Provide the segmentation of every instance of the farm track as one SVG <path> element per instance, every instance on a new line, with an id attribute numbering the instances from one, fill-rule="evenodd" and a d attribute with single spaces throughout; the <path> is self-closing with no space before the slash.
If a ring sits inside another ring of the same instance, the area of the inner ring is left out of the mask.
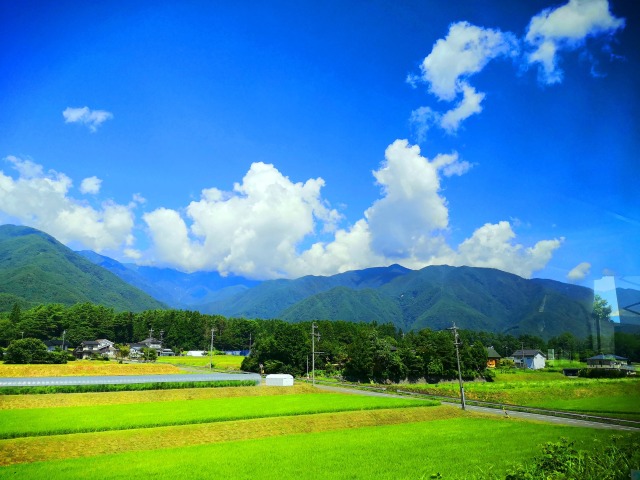
<path id="1" fill-rule="evenodd" d="M 640 422 L 635 422 L 609 417 L 595 417 L 578 412 L 545 410 L 526 406 L 493 404 L 489 402 L 472 401 L 467 401 L 466 410 L 481 413 L 511 418 L 518 418 L 562 425 L 613 430 L 640 432 Z M 366 389 L 344 386 L 323 385 L 316 382 L 316 387 L 324 390 L 356 394 L 376 396 L 401 397 L 406 398 L 406 395 L 410 395 L 414 398 L 427 398 L 437 400 L 446 405 L 459 407 L 460 403 L 449 401 L 444 397 L 425 394 L 417 394 L 413 392 L 405 392 L 401 394 L 389 393 L 378 391 L 369 387 Z M 485 403 L 493 406 L 471 405 L 470 403 Z M 619 423 L 635 424 L 637 425 L 623 425 Z M 589 418 L 598 420 L 587 420 Z"/>

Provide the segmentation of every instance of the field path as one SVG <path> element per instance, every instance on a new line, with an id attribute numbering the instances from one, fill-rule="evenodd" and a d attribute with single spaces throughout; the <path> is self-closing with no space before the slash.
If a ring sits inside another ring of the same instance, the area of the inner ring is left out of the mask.
<path id="1" fill-rule="evenodd" d="M 522 412 L 508 410 L 506 413 L 502 410 L 493 408 L 466 405 L 466 410 L 473 412 L 483 413 L 505 417 L 507 415 L 511 418 L 517 418 L 569 426 L 573 426 L 602 429 L 640 432 L 640 428 L 634 427 L 596 422 L 585 420 Z M 342 387 L 323 385 L 316 384 L 316 388 L 338 392 L 372 396 L 393 397 L 401 397 L 406 398 L 406 395 L 401 395 Z M 441 404 L 459 407 L 460 404 L 442 401 Z"/>

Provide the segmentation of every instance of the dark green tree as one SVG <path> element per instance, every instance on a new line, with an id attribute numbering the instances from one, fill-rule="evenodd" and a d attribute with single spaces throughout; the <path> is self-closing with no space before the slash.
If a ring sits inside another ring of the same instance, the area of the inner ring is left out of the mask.
<path id="1" fill-rule="evenodd" d="M 4 358 L 5 363 L 12 364 L 28 364 L 49 363 L 49 357 L 46 345 L 41 340 L 33 338 L 17 339 L 10 343 L 5 353 Z"/>

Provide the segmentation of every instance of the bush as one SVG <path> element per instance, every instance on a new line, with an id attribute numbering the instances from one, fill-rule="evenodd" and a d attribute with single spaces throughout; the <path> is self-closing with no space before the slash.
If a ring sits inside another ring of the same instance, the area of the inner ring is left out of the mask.
<path id="1" fill-rule="evenodd" d="M 61 352 L 48 352 L 45 344 L 40 340 L 33 338 L 26 338 L 12 341 L 7 350 L 4 357 L 5 363 L 12 364 L 61 364 L 66 363 L 66 355 Z"/>
<path id="2" fill-rule="evenodd" d="M 606 446 L 595 440 L 592 451 L 578 451 L 575 447 L 575 442 L 562 437 L 558 443 L 549 442 L 544 445 L 541 456 L 537 457 L 530 463 L 519 466 L 507 474 L 506 480 L 535 479 L 601 479 L 618 480 L 629 479 L 631 469 L 640 469 L 640 447 L 638 443 L 626 441 L 623 443 L 620 436 L 612 436 L 610 442 Z"/>
<path id="3" fill-rule="evenodd" d="M 590 378 L 623 378 L 627 376 L 626 370 L 609 369 L 599 368 L 585 368 L 579 370 L 578 375 L 579 377 Z"/>

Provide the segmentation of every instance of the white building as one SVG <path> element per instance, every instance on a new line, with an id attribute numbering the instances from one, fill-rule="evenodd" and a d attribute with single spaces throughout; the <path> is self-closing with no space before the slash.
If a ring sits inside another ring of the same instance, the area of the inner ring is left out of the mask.
<path id="1" fill-rule="evenodd" d="M 545 368 L 546 362 L 546 356 L 539 350 L 526 350 L 518 350 L 512 353 L 511 357 L 513 358 L 516 367 L 525 368 L 535 370 Z"/>

